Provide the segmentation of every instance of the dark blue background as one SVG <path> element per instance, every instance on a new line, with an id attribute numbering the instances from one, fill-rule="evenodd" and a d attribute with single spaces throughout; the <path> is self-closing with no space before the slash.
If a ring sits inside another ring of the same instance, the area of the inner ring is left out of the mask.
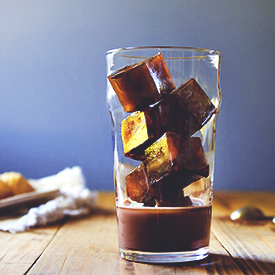
<path id="1" fill-rule="evenodd" d="M 111 127 L 105 101 L 106 81 L 105 52 L 110 49 L 119 47 L 160 45 L 171 46 L 191 46 L 217 49 L 222 52 L 221 80 L 222 96 L 222 104 L 217 129 L 215 189 L 234 189 L 275 190 L 274 126 L 275 116 L 275 67 L 274 63 L 275 43 L 275 1 L 238 0 L 222 1 L 176 0 L 102 1 L 11 0 L 1 0 L 0 6 L 0 172 L 15 170 L 21 172 L 27 177 L 38 178 L 54 174 L 68 166 L 80 165 L 82 168 L 88 184 L 92 189 L 113 190 L 112 148 L 110 131 Z"/>

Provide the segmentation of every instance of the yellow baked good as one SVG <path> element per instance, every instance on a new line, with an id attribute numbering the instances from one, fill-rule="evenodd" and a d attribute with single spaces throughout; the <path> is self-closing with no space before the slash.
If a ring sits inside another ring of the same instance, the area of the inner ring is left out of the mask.
<path id="1" fill-rule="evenodd" d="M 0 175 L 0 180 L 1 180 L 9 186 L 12 190 L 12 194 L 15 195 L 21 194 L 34 191 L 34 189 L 28 182 L 20 173 L 16 172 L 7 172 Z"/>
<path id="2" fill-rule="evenodd" d="M 12 189 L 11 189 L 9 185 L 4 182 L 0 180 L 0 199 L 2 199 L 13 195 Z"/>

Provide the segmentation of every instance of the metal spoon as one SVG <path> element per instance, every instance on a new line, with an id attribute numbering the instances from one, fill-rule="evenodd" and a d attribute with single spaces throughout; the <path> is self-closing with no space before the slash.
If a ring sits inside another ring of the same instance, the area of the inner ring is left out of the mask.
<path id="1" fill-rule="evenodd" d="M 261 210 L 255 207 L 249 206 L 248 207 L 244 207 L 236 210 L 232 212 L 232 213 L 230 216 L 231 220 L 240 220 L 245 221 L 262 220 L 271 220 L 271 218 L 274 224 L 275 222 L 275 217 L 269 217 L 265 216 Z"/>

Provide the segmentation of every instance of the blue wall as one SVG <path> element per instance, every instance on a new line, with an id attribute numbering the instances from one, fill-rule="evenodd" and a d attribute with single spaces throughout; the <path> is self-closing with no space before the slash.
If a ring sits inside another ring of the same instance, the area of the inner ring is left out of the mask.
<path id="1" fill-rule="evenodd" d="M 13 170 L 22 172 L 26 177 L 37 178 L 54 174 L 68 166 L 81 165 L 88 184 L 92 189 L 113 190 L 112 149 L 110 131 L 111 127 L 105 101 L 106 80 L 105 53 L 109 49 L 127 46 L 167 45 L 212 48 L 222 52 L 221 85 L 223 98 L 217 131 L 215 189 L 236 189 L 275 190 L 274 124 L 275 118 L 275 15 L 275 1 L 263 0 L 232 0 L 228 1 L 214 0 L 203 1 L 195 0 L 146 0 L 133 1 L 127 0 L 114 1 L 100 0 L 65 1 L 47 0 L 1 0 L 0 6 L 0 172 Z"/>

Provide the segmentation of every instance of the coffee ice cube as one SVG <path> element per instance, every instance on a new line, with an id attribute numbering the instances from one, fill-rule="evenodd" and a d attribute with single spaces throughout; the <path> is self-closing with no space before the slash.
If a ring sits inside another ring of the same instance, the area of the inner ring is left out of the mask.
<path id="1" fill-rule="evenodd" d="M 198 171 L 194 171 L 186 169 L 180 169 L 182 170 L 173 171 L 168 174 L 164 176 L 158 181 L 151 184 L 151 188 L 150 193 L 152 198 L 156 200 L 158 206 L 191 206 L 186 204 L 188 203 L 184 198 L 183 189 L 189 185 L 205 177 L 195 173 Z"/>
<path id="2" fill-rule="evenodd" d="M 216 111 L 216 109 L 209 98 L 196 81 L 196 80 L 192 78 L 170 93 L 167 97 L 151 108 L 146 111 L 146 117 L 150 117 L 150 119 L 154 124 L 157 138 L 166 132 L 173 132 L 188 136 L 190 136 L 202 128 Z"/>
<path id="3" fill-rule="evenodd" d="M 198 180 L 209 175 L 209 167 L 203 149 L 200 138 L 196 137 L 187 138 L 179 134 L 167 132 L 161 138 L 154 143 L 145 150 L 145 159 L 142 164 L 126 175 L 125 179 L 126 183 L 127 194 L 132 200 L 150 205 L 156 201 L 159 206 L 183 205 L 183 201 L 179 197 L 185 187 Z"/>
<path id="4" fill-rule="evenodd" d="M 125 176 L 127 194 L 130 198 L 132 200 L 141 203 L 148 201 L 151 197 L 151 193 L 150 192 L 151 188 L 149 180 L 144 163 L 141 163 L 139 166 Z"/>
<path id="5" fill-rule="evenodd" d="M 172 172 L 164 177 L 159 180 L 159 181 L 152 184 L 151 192 L 151 196 L 155 199 L 158 206 L 187 206 L 187 204 L 190 206 L 184 198 L 184 193 L 182 189 L 191 183 L 198 180 L 201 177 L 197 175 L 191 174 L 187 170 L 185 171 Z"/>
<path id="6" fill-rule="evenodd" d="M 215 113 L 216 109 L 207 96 L 194 79 L 191 79 L 173 91 L 163 99 L 151 107 L 146 108 L 143 112 L 135 112 L 126 119 L 122 121 L 122 134 L 124 150 L 125 155 L 134 159 L 142 160 L 145 158 L 144 151 L 147 147 L 167 132 L 172 132 L 184 135 L 185 136 L 190 136 L 200 129 L 211 117 Z"/>
<path id="7" fill-rule="evenodd" d="M 206 168 L 208 164 L 205 156 L 200 138 L 196 137 L 186 137 L 182 135 L 170 132 L 167 132 L 160 138 L 145 150 L 145 163 L 147 171 L 148 176 L 151 184 L 158 182 L 162 178 L 172 172 L 191 170 L 198 172 Z"/>
<path id="8" fill-rule="evenodd" d="M 167 190 L 162 190 L 163 187 L 159 189 L 160 193 L 165 194 L 165 197 L 161 196 L 157 199 L 155 199 L 157 207 L 184 207 L 191 206 L 193 205 L 191 200 L 189 196 L 184 196 L 183 190 L 178 190 L 180 191 L 176 192 L 171 196 L 167 196 L 166 191 Z"/>
<path id="9" fill-rule="evenodd" d="M 124 152 L 125 156 L 138 160 L 144 160 L 144 153 L 145 149 L 155 141 L 154 126 L 151 122 L 147 120 L 144 112 L 137 111 L 132 114 L 122 121 L 121 126 L 121 133 L 123 144 Z"/>
<path id="10" fill-rule="evenodd" d="M 159 53 L 147 59 L 133 65 L 127 66 L 108 76 L 109 81 L 117 95 L 120 102 L 126 112 L 142 111 L 150 105 L 160 100 L 164 96 L 171 92 L 175 87 L 174 83 L 161 53 Z"/>
<path id="11" fill-rule="evenodd" d="M 166 175 L 156 183 L 150 183 L 148 175 L 144 163 L 142 164 L 129 173 L 125 178 L 126 182 L 127 194 L 131 200 L 140 203 L 144 203 L 145 206 L 191 206 L 190 202 L 184 198 L 183 189 L 185 187 L 191 183 L 200 179 L 201 176 L 190 173 L 190 171 L 171 172 L 170 174 Z"/>
<path id="12" fill-rule="evenodd" d="M 197 82 L 194 78 L 190 78 L 187 82 L 183 84 L 174 91 L 180 96 L 182 106 L 186 106 L 184 107 L 193 115 L 195 119 L 201 127 L 208 121 L 215 112 L 216 110 L 210 99 Z"/>
<path id="13" fill-rule="evenodd" d="M 163 197 L 160 195 L 158 195 L 156 199 L 156 197 L 153 197 L 149 200 L 144 203 L 144 206 L 148 206 L 155 207 L 153 206 L 162 207 L 185 207 L 192 206 L 193 204 L 189 196 L 185 196 L 183 190 L 180 190 L 176 193 L 172 195 L 174 196 L 170 197 L 166 195 Z M 165 191 L 167 190 L 161 190 L 164 188 L 160 188 L 159 190 L 159 194 L 165 194 Z"/>

